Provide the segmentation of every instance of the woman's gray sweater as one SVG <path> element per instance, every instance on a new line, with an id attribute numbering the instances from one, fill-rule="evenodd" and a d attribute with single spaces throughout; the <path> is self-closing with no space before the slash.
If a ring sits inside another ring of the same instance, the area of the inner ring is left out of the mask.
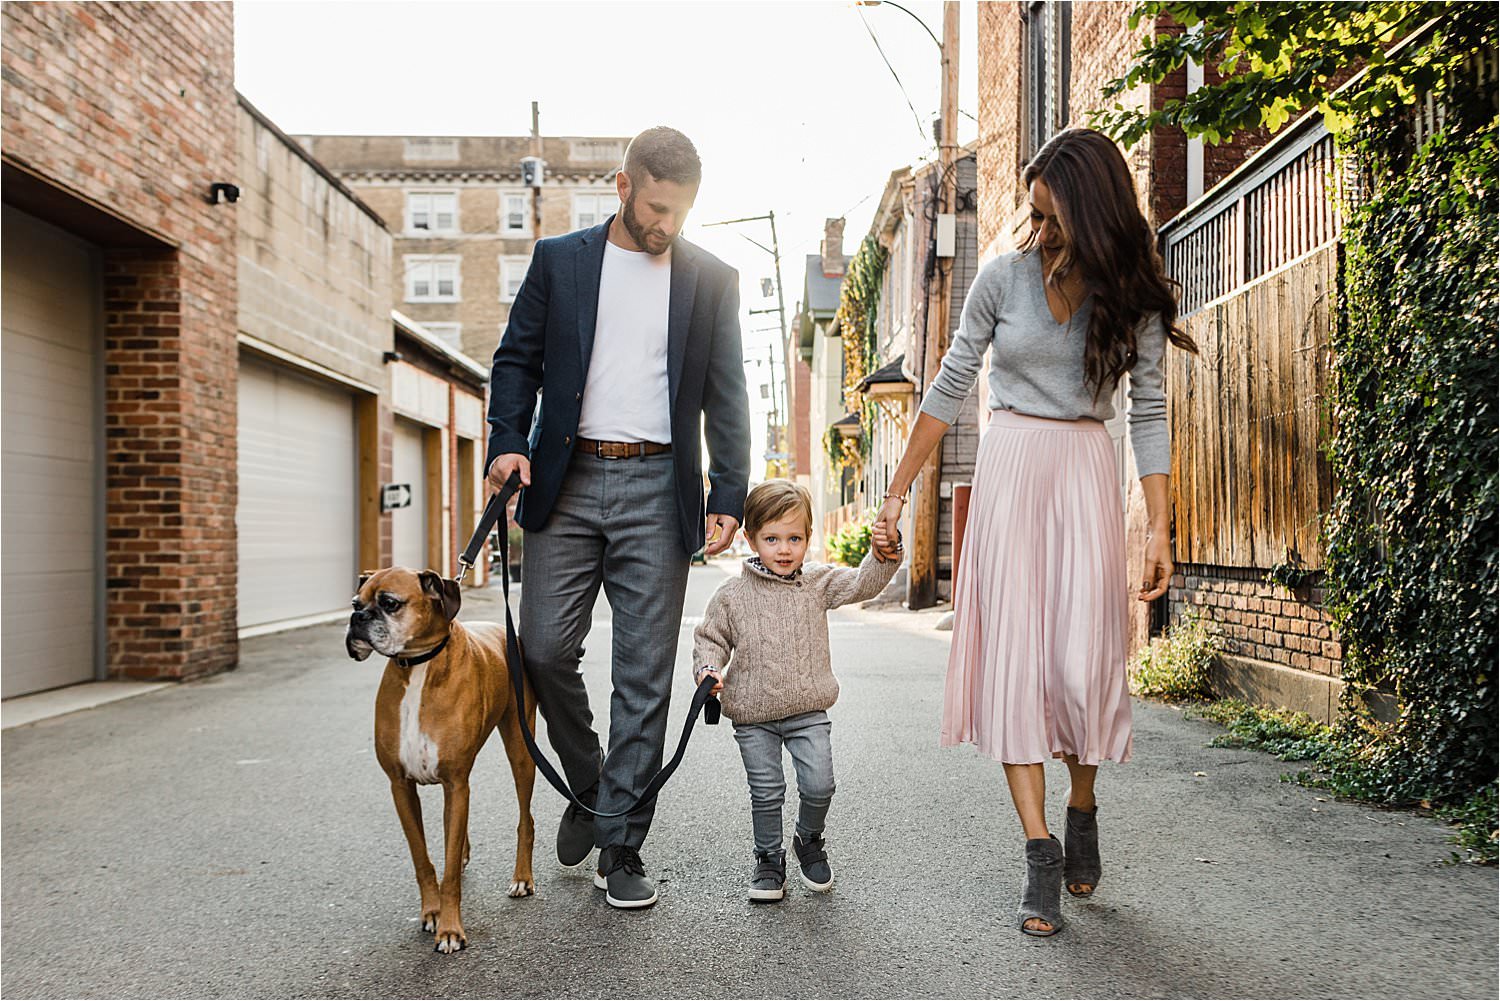
<path id="1" fill-rule="evenodd" d="M 983 266 L 966 297 L 958 331 L 919 410 L 952 425 L 976 382 L 985 350 L 992 347 L 988 407 L 1037 417 L 1072 420 L 1086 417 L 1106 421 L 1115 417 L 1111 385 L 1096 398 L 1084 377 L 1084 354 L 1092 297 L 1086 297 L 1069 321 L 1060 324 L 1053 318 L 1045 294 L 1040 253 L 1011 252 Z M 1163 367 L 1166 332 L 1158 314 L 1150 314 L 1137 327 L 1137 361 L 1129 372 L 1129 433 L 1139 476 L 1170 472 L 1170 435 L 1166 414 Z"/>

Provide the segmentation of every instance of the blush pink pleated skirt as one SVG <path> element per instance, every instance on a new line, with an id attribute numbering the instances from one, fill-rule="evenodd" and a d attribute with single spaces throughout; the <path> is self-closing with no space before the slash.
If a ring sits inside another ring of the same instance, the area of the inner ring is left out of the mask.
<path id="1" fill-rule="evenodd" d="M 1084 764 L 1128 760 L 1132 749 L 1131 716 L 1126 667 L 1128 601 L 1122 506 L 1115 449 L 1102 423 L 1090 419 L 1058 420 L 994 411 L 979 447 L 961 559 L 954 585 L 954 618 L 940 744 L 974 743 L 983 754 L 1005 763 L 1035 763 L 1070 754 Z"/>

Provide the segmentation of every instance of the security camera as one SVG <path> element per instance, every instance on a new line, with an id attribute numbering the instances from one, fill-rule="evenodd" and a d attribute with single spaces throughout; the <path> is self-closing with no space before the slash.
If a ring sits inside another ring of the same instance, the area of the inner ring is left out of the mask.
<path id="1" fill-rule="evenodd" d="M 209 200 L 211 204 L 219 204 L 221 193 L 224 200 L 231 204 L 237 202 L 240 195 L 240 190 L 238 186 L 231 183 L 217 182 L 211 184 Z"/>

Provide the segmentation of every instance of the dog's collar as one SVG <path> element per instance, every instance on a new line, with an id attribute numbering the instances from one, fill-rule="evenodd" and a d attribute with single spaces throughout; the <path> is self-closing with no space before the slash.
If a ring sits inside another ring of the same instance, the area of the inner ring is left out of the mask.
<path id="1" fill-rule="evenodd" d="M 448 643 L 451 637 L 445 637 L 441 643 L 429 652 L 413 657 L 398 657 L 394 658 L 402 668 L 410 668 L 427 662 L 433 659 L 441 653 Z"/>

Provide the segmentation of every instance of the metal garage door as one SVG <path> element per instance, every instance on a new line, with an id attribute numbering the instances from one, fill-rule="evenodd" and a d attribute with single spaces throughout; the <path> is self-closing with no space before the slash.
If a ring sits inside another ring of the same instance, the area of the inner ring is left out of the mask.
<path id="1" fill-rule="evenodd" d="M 236 515 L 239 553 L 238 622 L 241 629 L 293 624 L 301 620 L 346 610 L 356 585 L 357 483 L 354 406 L 351 393 L 243 355 L 239 381 L 239 492 Z"/>
<path id="2" fill-rule="evenodd" d="M 392 483 L 407 484 L 411 487 L 411 506 L 391 511 L 393 543 L 393 564 L 421 570 L 429 567 L 426 492 L 427 475 L 424 442 L 425 431 L 422 426 L 397 418 L 395 426 Z"/>
<path id="3" fill-rule="evenodd" d="M 0 388 L 0 461 L 3 465 L 0 595 L 4 615 L 0 622 L 0 694 L 6 697 L 95 679 L 98 659 L 100 511 L 101 401 L 99 359 L 100 306 L 96 249 L 8 207 L 3 214 L 3 250 L 0 277 L 3 287 L 2 384 Z"/>

